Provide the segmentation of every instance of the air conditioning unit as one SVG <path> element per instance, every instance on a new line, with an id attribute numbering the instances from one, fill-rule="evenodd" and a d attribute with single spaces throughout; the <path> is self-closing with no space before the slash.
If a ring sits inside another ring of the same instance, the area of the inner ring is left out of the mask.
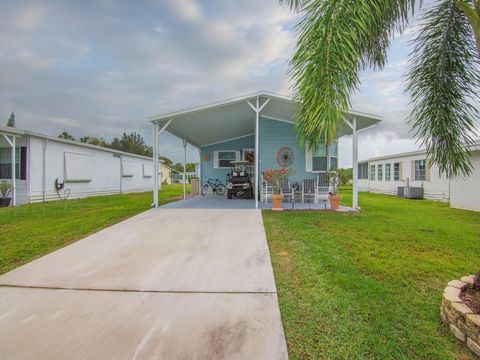
<path id="1" fill-rule="evenodd" d="M 424 197 L 424 188 L 422 187 L 410 187 L 409 182 L 410 179 L 407 176 L 406 181 L 406 186 L 397 188 L 397 196 L 402 198 L 415 199 L 423 199 Z"/>

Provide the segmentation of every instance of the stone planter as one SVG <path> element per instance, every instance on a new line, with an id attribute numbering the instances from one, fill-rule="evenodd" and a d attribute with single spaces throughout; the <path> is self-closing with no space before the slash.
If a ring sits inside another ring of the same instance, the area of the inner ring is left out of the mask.
<path id="1" fill-rule="evenodd" d="M 441 317 L 444 324 L 448 326 L 453 335 L 459 340 L 466 344 L 473 354 L 480 358 L 480 315 L 474 314 L 472 310 L 462 302 L 460 296 L 462 292 L 468 284 L 473 284 L 474 280 L 474 275 L 462 277 L 460 280 L 454 280 L 450 281 L 444 291 L 441 308 Z"/>

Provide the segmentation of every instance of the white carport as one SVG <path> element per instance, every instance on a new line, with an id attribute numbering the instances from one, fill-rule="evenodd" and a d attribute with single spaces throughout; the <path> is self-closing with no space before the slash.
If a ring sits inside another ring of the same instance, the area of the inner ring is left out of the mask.
<path id="1" fill-rule="evenodd" d="M 255 135 L 255 206 L 258 210 L 259 156 L 259 125 L 260 117 L 275 120 L 294 123 L 297 111 L 297 102 L 290 97 L 266 92 L 261 92 L 190 109 L 159 116 L 152 117 L 153 129 L 153 159 L 158 159 L 159 153 L 159 135 L 166 130 L 182 139 L 185 151 L 187 142 L 198 149 L 205 146 L 250 135 Z M 352 134 L 353 144 L 353 208 L 358 209 L 358 145 L 357 136 L 358 132 L 368 129 L 377 124 L 382 119 L 377 116 L 354 111 L 350 111 L 345 117 L 345 123 L 339 125 L 337 132 L 338 137 Z M 158 193 L 159 183 L 158 176 L 154 176 L 153 201 L 154 207 L 158 207 Z M 155 166 L 154 173 L 158 175 L 158 162 L 154 161 Z"/>

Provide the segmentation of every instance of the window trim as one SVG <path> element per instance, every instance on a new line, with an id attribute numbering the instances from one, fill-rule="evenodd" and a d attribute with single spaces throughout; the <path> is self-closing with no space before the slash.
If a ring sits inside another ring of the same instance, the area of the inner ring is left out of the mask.
<path id="1" fill-rule="evenodd" d="M 393 165 L 393 181 L 401 181 L 401 162 L 394 162 Z M 396 174 L 395 175 L 395 165 L 398 165 L 398 174 Z M 399 176 L 397 177 L 396 175 L 397 175 Z"/>
<path id="2" fill-rule="evenodd" d="M 425 159 L 416 159 L 418 160 L 414 160 L 414 181 L 427 181 L 427 163 Z M 423 162 L 423 169 L 422 171 L 419 167 L 418 170 L 418 172 L 422 172 L 423 170 L 423 179 L 421 179 L 417 178 L 417 163 L 420 164 L 418 163 Z"/>
<path id="3" fill-rule="evenodd" d="M 386 163 L 384 169 L 384 181 L 391 181 L 391 165 L 390 163 Z M 387 177 L 387 165 L 388 167 L 388 180 Z"/>
<path id="4" fill-rule="evenodd" d="M 377 181 L 384 181 L 383 178 L 384 180 L 383 173 L 383 164 L 377 164 Z"/>
<path id="5" fill-rule="evenodd" d="M 220 153 L 225 152 L 230 152 L 235 154 L 235 159 L 230 161 L 239 161 L 240 159 L 240 151 L 236 150 L 217 150 L 215 151 L 214 152 L 214 169 L 229 169 L 232 167 L 230 166 L 224 167 L 220 166 Z"/>

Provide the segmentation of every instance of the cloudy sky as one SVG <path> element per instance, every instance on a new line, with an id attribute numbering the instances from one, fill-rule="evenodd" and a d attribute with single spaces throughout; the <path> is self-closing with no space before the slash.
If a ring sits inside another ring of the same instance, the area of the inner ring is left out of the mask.
<path id="1" fill-rule="evenodd" d="M 0 120 L 3 125 L 11 111 L 15 111 L 17 127 L 54 135 L 66 130 L 76 136 L 93 135 L 111 140 L 123 132 L 138 131 L 151 143 L 151 130 L 148 117 L 262 90 L 289 95 L 288 62 L 294 51 L 296 16 L 273 0 L 242 0 L 235 1 L 213 0 L 145 0 L 140 2 L 107 0 L 75 1 L 16 1 L 3 0 L 0 15 Z M 392 42 L 388 66 L 381 72 L 367 72 L 362 75 L 362 87 L 353 99 L 353 109 L 383 115 L 384 121 L 378 128 L 360 137 L 360 159 L 418 148 L 409 137 L 405 119 L 408 114 L 408 99 L 403 93 L 405 72 L 409 50 L 408 41 L 416 31 L 412 29 Z M 162 153 L 176 161 L 182 159 L 181 141 L 167 134 L 161 136 Z M 341 143 L 341 166 L 351 165 L 350 139 L 343 139 Z M 189 161 L 194 161 L 196 152 L 189 150 Z"/>

